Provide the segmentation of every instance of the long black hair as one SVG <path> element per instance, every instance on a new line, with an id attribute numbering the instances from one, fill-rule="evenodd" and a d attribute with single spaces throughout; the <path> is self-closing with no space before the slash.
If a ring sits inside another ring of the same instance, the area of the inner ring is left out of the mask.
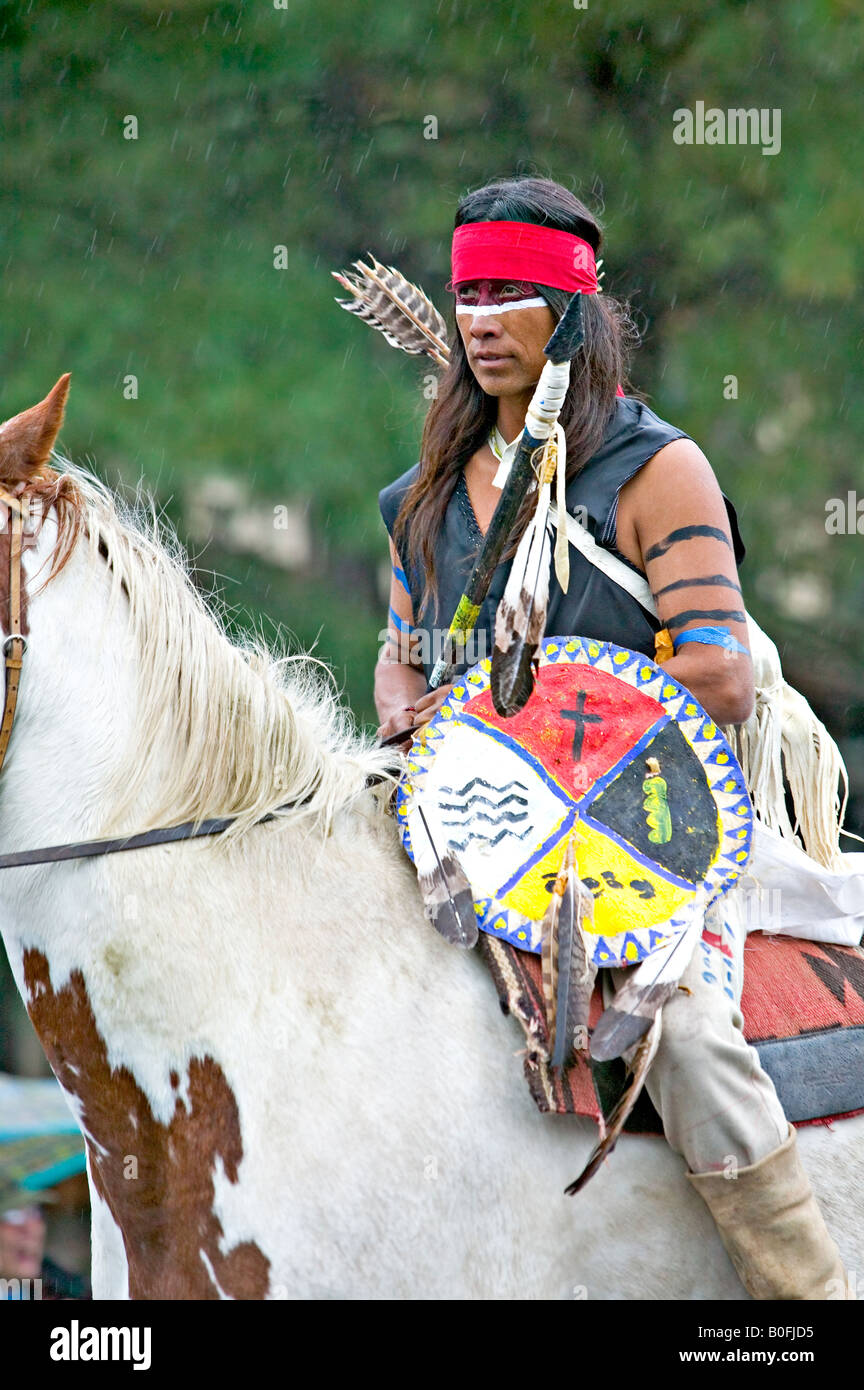
<path id="1" fill-rule="evenodd" d="M 425 575 L 426 593 L 423 609 L 435 600 L 437 591 L 434 546 L 461 469 L 486 440 L 497 418 L 497 399 L 484 393 L 472 371 L 454 317 L 450 358 L 424 425 L 419 476 L 404 498 L 394 528 L 394 541 L 400 551 L 404 542 L 409 566 Z M 638 337 L 628 309 L 605 294 L 589 294 L 583 301 L 584 347 L 572 365 L 570 386 L 559 417 L 567 439 L 567 478 L 572 478 L 600 447 L 613 409 L 618 384 L 626 382 L 628 362 Z M 456 209 L 455 226 L 473 222 L 502 220 L 535 223 L 579 236 L 591 245 L 596 257 L 603 241 L 600 223 L 577 197 L 552 180 L 528 176 L 496 181 L 465 195 Z M 571 297 L 567 291 L 537 283 L 535 290 L 545 299 L 557 323 Z M 527 497 L 515 529 L 518 538 L 528 521 L 533 503 Z"/>

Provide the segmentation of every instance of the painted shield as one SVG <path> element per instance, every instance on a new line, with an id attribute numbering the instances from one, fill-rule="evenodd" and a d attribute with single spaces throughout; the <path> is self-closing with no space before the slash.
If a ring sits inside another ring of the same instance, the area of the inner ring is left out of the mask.
<path id="1" fill-rule="evenodd" d="M 432 850 L 417 809 L 421 807 L 437 851 L 448 848 L 457 855 L 471 884 L 480 928 L 526 950 L 540 952 L 542 922 L 570 833 L 574 830 L 579 874 L 595 899 L 593 921 L 588 926 L 595 964 L 604 967 L 633 964 L 687 928 L 692 916 L 729 888 L 746 868 L 752 841 L 752 807 L 743 774 L 728 742 L 691 693 L 646 656 L 606 642 L 569 636 L 543 640 L 536 687 L 524 710 L 507 720 L 496 714 L 490 694 L 490 662 L 485 660 L 458 679 L 439 711 L 413 742 L 397 797 L 397 814 L 404 846 L 419 868 L 427 867 Z"/>

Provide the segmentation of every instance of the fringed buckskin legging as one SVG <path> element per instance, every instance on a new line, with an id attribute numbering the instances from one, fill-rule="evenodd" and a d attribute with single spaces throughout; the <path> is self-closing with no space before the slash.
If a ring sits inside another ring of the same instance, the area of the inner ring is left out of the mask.
<path id="1" fill-rule="evenodd" d="M 779 1147 L 788 1137 L 788 1124 L 771 1080 L 761 1066 L 758 1053 L 744 1038 L 739 1004 L 743 982 L 746 924 L 740 889 L 732 888 L 707 909 L 702 937 L 681 980 L 691 993 L 680 990 L 663 1008 L 660 1045 L 645 1084 L 663 1123 L 665 1135 L 672 1148 L 683 1155 L 692 1173 L 724 1170 L 731 1161 L 741 1167 L 752 1165 Z M 611 997 L 610 979 L 617 984 L 628 973 L 622 969 L 604 972 L 604 999 Z"/>

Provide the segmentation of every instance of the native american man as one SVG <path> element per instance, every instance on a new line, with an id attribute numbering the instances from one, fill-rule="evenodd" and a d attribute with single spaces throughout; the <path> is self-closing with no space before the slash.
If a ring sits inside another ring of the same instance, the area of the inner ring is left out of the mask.
<path id="1" fill-rule="evenodd" d="M 560 418 L 567 439 L 567 510 L 581 514 L 597 541 L 647 577 L 658 606 L 659 620 L 578 552 L 570 550 L 571 577 L 566 594 L 551 576 L 546 632 L 604 639 L 655 658 L 655 633 L 668 629 L 675 651 L 665 665 L 720 726 L 745 722 L 754 707 L 754 680 L 737 566 L 744 554 L 734 511 L 697 443 L 621 389 L 634 336 L 626 310 L 598 289 L 596 258 L 601 242 L 600 226 L 580 200 L 552 181 L 529 178 L 494 183 L 464 197 L 456 212 L 452 267 L 458 329 L 447 369 L 426 420 L 419 463 L 383 491 L 379 501 L 390 538 L 392 570 L 388 645 L 376 667 L 375 696 L 383 736 L 429 721 L 452 687 L 424 693 L 437 653 L 431 635 L 446 629 L 497 502 L 545 358 L 542 350 L 573 291 L 582 290 L 585 337 Z M 761 1299 L 825 1299 L 831 1278 L 845 1282 L 842 1266 L 796 1152 L 796 1139 L 757 1053 L 744 1039 L 740 1010 L 745 926 L 721 899 L 709 921 L 725 951 L 701 943 L 665 1011 L 660 1046 L 646 1083 L 671 1146 L 686 1158 L 689 1179 L 709 1207 L 745 1288 Z M 491 654 L 495 614 L 510 567 L 511 550 L 494 575 L 476 630 L 486 647 L 473 652 L 474 661 Z"/>

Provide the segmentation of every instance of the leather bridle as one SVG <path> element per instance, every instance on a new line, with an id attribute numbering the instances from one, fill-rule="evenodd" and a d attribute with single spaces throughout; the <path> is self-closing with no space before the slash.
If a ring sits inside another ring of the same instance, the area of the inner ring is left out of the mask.
<path id="1" fill-rule="evenodd" d="M 11 530 L 8 619 L 10 629 L 2 644 L 5 663 L 5 700 L 0 735 L 0 771 L 8 749 L 16 708 L 23 656 L 28 641 L 21 631 L 23 594 L 23 535 L 26 504 L 0 485 L 0 502 L 11 511 Z M 122 837 L 77 842 L 0 855 L 0 869 L 89 857 L 221 833 L 234 823 L 235 817 L 221 817 L 156 829 Z M 306 796 L 281 805 L 278 810 L 293 808 L 311 800 L 314 791 Z M 387 780 L 385 773 L 367 778 L 367 787 Z M 276 818 L 269 812 L 254 823 L 263 824 Z M 393 773 L 401 772 L 401 766 L 394 766 Z"/>
<path id="2" fill-rule="evenodd" d="M 5 697 L 2 720 L 0 724 L 0 771 L 3 766 L 11 735 L 17 701 L 23 657 L 28 641 L 21 631 L 22 618 L 23 570 L 23 529 L 24 503 L 0 485 L 0 501 L 10 510 L 11 522 L 8 620 L 9 632 L 2 644 L 5 667 Z"/>

